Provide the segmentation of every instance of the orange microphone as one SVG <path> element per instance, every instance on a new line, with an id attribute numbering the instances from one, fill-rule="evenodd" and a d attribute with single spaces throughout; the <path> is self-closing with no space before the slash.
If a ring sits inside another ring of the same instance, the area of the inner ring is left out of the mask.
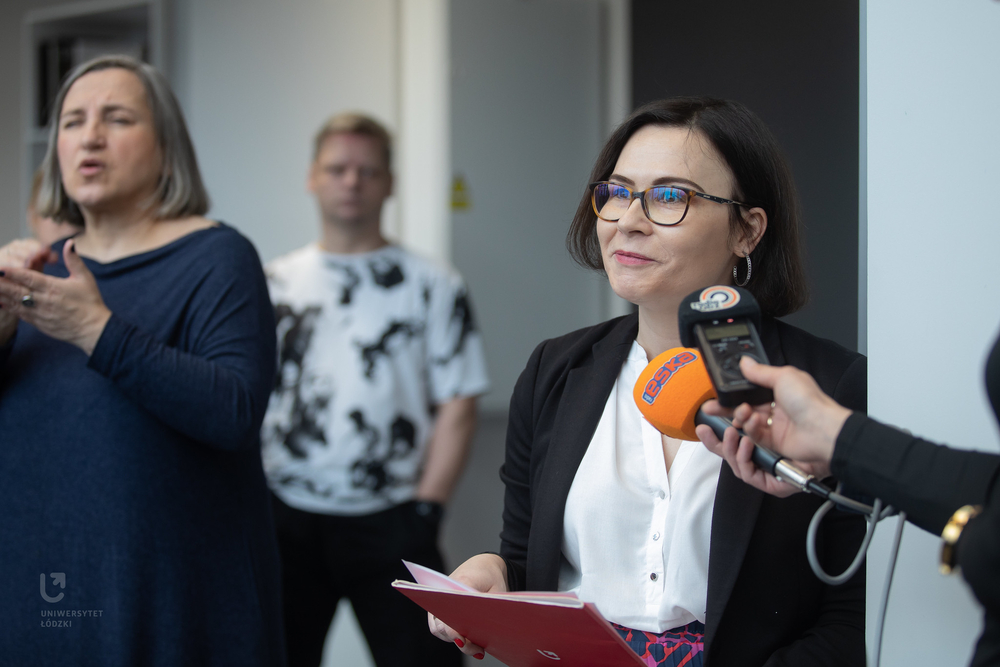
<path id="1" fill-rule="evenodd" d="M 703 421 L 697 418 L 701 407 L 707 400 L 717 397 L 699 349 L 679 347 L 670 349 L 653 359 L 640 375 L 634 389 L 634 399 L 642 414 L 658 431 L 673 438 L 690 441 L 698 441 L 694 426 Z"/>
<path id="2" fill-rule="evenodd" d="M 661 433 L 680 440 L 698 441 L 695 426 L 703 424 L 710 426 L 718 439 L 722 440 L 727 427 L 732 426 L 731 420 L 706 414 L 701 410 L 702 404 L 717 396 L 700 351 L 694 348 L 679 347 L 670 349 L 654 358 L 641 373 L 633 391 L 634 400 L 645 419 Z M 754 448 L 752 459 L 758 467 L 803 490 L 815 492 L 812 476 L 794 467 L 777 454 L 759 445 Z"/>

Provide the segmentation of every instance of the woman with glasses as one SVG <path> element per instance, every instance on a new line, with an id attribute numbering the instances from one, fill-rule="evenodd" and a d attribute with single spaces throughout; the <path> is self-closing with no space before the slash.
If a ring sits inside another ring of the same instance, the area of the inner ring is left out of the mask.
<path id="1" fill-rule="evenodd" d="M 261 265 L 252 244 L 229 226 L 204 218 L 209 203 L 181 111 L 164 78 L 150 66 L 126 57 L 106 57 L 87 62 L 69 74 L 55 101 L 38 205 L 40 214 L 83 227 L 77 235 L 48 247 L 27 240 L 0 248 L 0 601 L 0 662 L 21 665 L 284 665 L 277 552 L 260 455 L 259 431 L 275 371 L 275 324 Z"/>
<path id="2" fill-rule="evenodd" d="M 807 299 L 798 242 L 798 213 L 793 183 L 773 136 L 754 114 L 738 103 L 704 98 L 674 98 L 641 107 L 615 131 L 602 150 L 569 231 L 568 247 L 579 264 L 606 273 L 615 293 L 638 306 L 636 313 L 541 343 L 532 354 L 511 399 L 505 463 L 500 471 L 506 490 L 500 555 L 478 554 L 452 575 L 480 590 L 568 590 L 593 603 L 648 665 L 802 666 L 864 665 L 865 580 L 862 572 L 840 587 L 825 586 L 813 574 L 806 558 L 806 529 L 820 501 L 804 495 L 780 500 L 743 484 L 698 442 L 681 442 L 661 435 L 642 418 L 632 398 L 633 386 L 650 359 L 679 344 L 677 313 L 681 298 L 712 284 L 738 284 L 753 292 L 764 313 L 761 336 L 770 361 L 807 370 L 836 401 L 860 411 L 866 408 L 866 363 L 862 356 L 774 319 L 797 310 Z M 865 528 L 859 517 L 828 515 L 820 529 L 821 560 L 829 570 L 843 571 L 855 554 Z M 431 616 L 431 631 L 476 656 L 483 650 Z"/>

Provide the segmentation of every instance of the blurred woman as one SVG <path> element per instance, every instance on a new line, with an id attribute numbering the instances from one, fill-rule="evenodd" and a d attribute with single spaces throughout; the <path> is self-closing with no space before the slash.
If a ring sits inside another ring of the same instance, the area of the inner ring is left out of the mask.
<path id="1" fill-rule="evenodd" d="M 254 247 L 231 227 L 202 217 L 209 204 L 180 108 L 162 76 L 149 66 L 125 57 L 104 57 L 83 64 L 69 75 L 55 101 L 39 202 L 39 214 L 83 226 L 83 232 L 48 249 L 35 242 L 16 242 L 0 250 L 0 516 L 1 625 L 0 655 L 18 664 L 184 665 L 275 665 L 283 663 L 277 559 L 257 437 L 274 373 L 274 321 L 261 268 Z"/>
<path id="2" fill-rule="evenodd" d="M 865 358 L 775 319 L 802 306 L 806 293 L 798 246 L 798 216 L 793 183 L 773 137 L 759 119 L 739 103 L 703 98 L 674 98 L 641 107 L 614 132 L 599 156 L 569 232 L 568 247 L 580 264 L 606 273 L 615 293 L 638 306 L 636 313 L 541 343 L 532 354 L 511 399 L 505 462 L 501 471 L 506 491 L 500 555 L 481 554 L 461 565 L 453 575 L 480 590 L 569 590 L 595 605 L 647 664 L 751 666 L 864 665 L 864 573 L 840 587 L 825 586 L 812 575 L 805 553 L 806 527 L 819 502 L 805 496 L 779 500 L 744 485 L 700 444 L 668 439 L 643 420 L 632 398 L 632 388 L 648 361 L 679 344 L 677 314 L 680 301 L 694 290 L 715 284 L 738 284 L 752 291 L 764 313 L 761 337 L 770 360 L 802 368 L 816 377 L 825 391 L 858 410 L 865 409 Z M 826 562 L 847 566 L 860 541 L 864 525 L 854 517 L 839 516 L 824 523 L 820 549 Z M 431 617 L 431 631 L 476 656 L 483 649 Z"/>

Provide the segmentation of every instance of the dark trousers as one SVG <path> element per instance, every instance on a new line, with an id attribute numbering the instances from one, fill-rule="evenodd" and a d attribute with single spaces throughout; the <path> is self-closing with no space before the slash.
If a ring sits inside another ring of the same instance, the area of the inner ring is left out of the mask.
<path id="1" fill-rule="evenodd" d="M 316 667 L 320 665 L 325 639 L 341 597 L 349 599 L 378 667 L 457 666 L 462 664 L 459 649 L 430 635 L 425 611 L 393 588 L 390 583 L 396 579 L 413 580 L 401 562 L 402 558 L 443 572 L 444 566 L 437 546 L 438 522 L 418 515 L 410 502 L 378 513 L 357 517 L 324 515 L 293 509 L 274 496 L 274 512 L 282 564 L 285 628 L 289 667 Z"/>

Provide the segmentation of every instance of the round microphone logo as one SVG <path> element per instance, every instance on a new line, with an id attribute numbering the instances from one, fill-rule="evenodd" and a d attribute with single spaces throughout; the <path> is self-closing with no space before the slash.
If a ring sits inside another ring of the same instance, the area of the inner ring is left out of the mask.
<path id="1" fill-rule="evenodd" d="M 709 312 L 731 308 L 740 302 L 740 294 L 735 288 L 723 285 L 719 285 L 705 288 L 699 296 L 699 301 L 690 303 L 691 308 L 700 312 Z"/>

